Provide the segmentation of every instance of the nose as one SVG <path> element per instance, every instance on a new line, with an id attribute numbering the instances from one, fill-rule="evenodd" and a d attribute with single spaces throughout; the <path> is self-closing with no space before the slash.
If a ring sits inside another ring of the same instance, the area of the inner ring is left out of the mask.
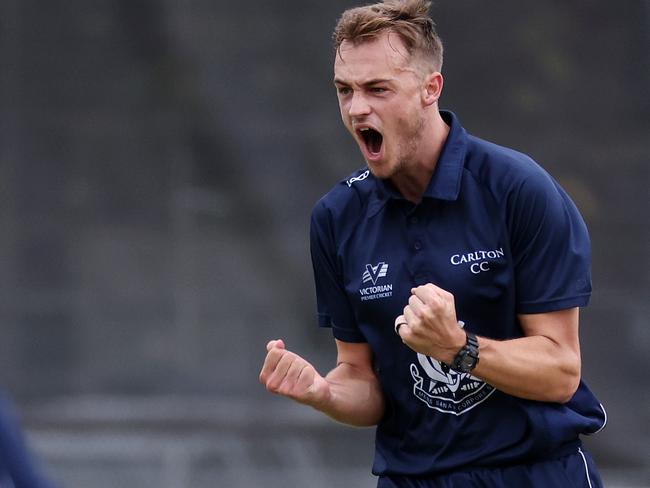
<path id="1" fill-rule="evenodd" d="M 368 115 L 371 111 L 371 108 L 366 98 L 363 94 L 358 92 L 354 92 L 351 99 L 348 111 L 350 117 L 356 117 Z"/>

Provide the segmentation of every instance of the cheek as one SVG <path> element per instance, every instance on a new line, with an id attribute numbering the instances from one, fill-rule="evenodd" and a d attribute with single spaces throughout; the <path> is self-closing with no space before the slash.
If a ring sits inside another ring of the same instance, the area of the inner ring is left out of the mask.
<path id="1" fill-rule="evenodd" d="M 415 132 L 417 132 L 417 127 L 419 126 L 422 119 L 422 112 L 418 110 L 402 110 L 396 120 L 396 129 L 400 135 L 411 138 Z"/>
<path id="2" fill-rule="evenodd" d="M 400 115 L 399 117 L 395 117 L 392 122 L 389 128 L 388 133 L 394 141 L 394 142 L 398 142 L 404 139 L 410 133 L 409 129 L 411 122 L 409 118 Z"/>
<path id="3" fill-rule="evenodd" d="M 407 103 L 400 104 L 394 104 L 388 109 L 388 113 L 393 114 L 390 118 L 390 123 L 392 130 L 396 133 L 402 133 L 406 131 L 408 127 L 412 125 L 414 119 L 416 119 L 419 115 L 413 107 Z"/>

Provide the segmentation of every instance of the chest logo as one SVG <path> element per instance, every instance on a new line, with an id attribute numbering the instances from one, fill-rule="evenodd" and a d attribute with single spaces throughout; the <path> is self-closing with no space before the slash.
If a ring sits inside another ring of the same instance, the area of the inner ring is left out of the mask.
<path id="1" fill-rule="evenodd" d="M 425 355 L 417 353 L 418 363 L 424 373 L 422 375 L 416 364 L 410 364 L 410 371 L 414 381 L 413 392 L 414 396 L 423 402 L 430 408 L 441 412 L 458 416 L 464 414 L 484 401 L 495 391 L 494 387 L 468 373 L 460 373 L 450 368 L 445 364 Z"/>
<path id="2" fill-rule="evenodd" d="M 393 287 L 392 283 L 384 284 L 386 283 L 378 284 L 379 280 L 387 277 L 389 266 L 386 262 L 379 262 L 377 265 L 367 264 L 362 275 L 362 281 L 363 285 L 368 285 L 359 289 L 360 296 L 362 301 L 373 300 L 383 298 L 387 298 L 392 296 Z"/>
<path id="3" fill-rule="evenodd" d="M 376 285 L 378 279 L 386 276 L 388 269 L 388 264 L 381 262 L 374 266 L 370 264 L 366 264 L 366 269 L 362 277 L 364 283 L 372 282 L 373 285 Z"/>
<path id="4" fill-rule="evenodd" d="M 490 271 L 490 265 L 497 262 L 505 257 L 505 254 L 502 247 L 498 249 L 488 250 L 478 250 L 466 253 L 453 254 L 450 258 L 451 264 L 455 266 L 466 266 L 472 274 L 478 274 L 484 272 Z"/>

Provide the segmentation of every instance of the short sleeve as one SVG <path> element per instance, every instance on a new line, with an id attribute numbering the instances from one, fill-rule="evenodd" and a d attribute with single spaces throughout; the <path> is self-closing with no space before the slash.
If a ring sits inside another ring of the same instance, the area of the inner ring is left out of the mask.
<path id="1" fill-rule="evenodd" d="M 365 337 L 359 329 L 343 284 L 342 274 L 339 270 L 334 235 L 331 223 L 330 213 L 321 200 L 313 210 L 311 219 L 310 246 L 315 285 L 319 326 L 332 328 L 334 337 L 344 342 L 366 342 Z"/>
<path id="2" fill-rule="evenodd" d="M 519 186 L 513 196 L 509 213 L 509 225 L 511 232 L 511 244 L 515 265 L 518 313 L 541 313 L 588 305 L 591 293 L 591 255 L 589 235 L 585 224 L 577 208 L 563 189 L 552 178 L 540 168 L 540 173 L 528 176 Z"/>

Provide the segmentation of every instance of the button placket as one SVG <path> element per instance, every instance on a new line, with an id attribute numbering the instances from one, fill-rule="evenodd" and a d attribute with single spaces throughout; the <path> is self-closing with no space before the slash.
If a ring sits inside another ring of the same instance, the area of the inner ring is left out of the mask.
<path id="1" fill-rule="evenodd" d="M 430 281 L 429 274 L 427 270 L 428 263 L 426 261 L 425 243 L 427 242 L 425 230 L 426 224 L 420 214 L 422 209 L 419 206 L 406 216 L 406 229 L 410 256 L 408 260 L 408 264 L 413 281 L 413 286 L 419 286 L 425 284 Z"/>
<path id="2" fill-rule="evenodd" d="M 418 217 L 417 212 L 418 208 L 417 207 L 409 213 L 406 219 L 407 225 L 407 230 L 409 238 L 410 247 L 411 251 L 416 253 L 422 250 L 423 246 L 423 241 L 419 233 L 419 228 L 418 223 L 420 222 L 420 218 Z"/>

